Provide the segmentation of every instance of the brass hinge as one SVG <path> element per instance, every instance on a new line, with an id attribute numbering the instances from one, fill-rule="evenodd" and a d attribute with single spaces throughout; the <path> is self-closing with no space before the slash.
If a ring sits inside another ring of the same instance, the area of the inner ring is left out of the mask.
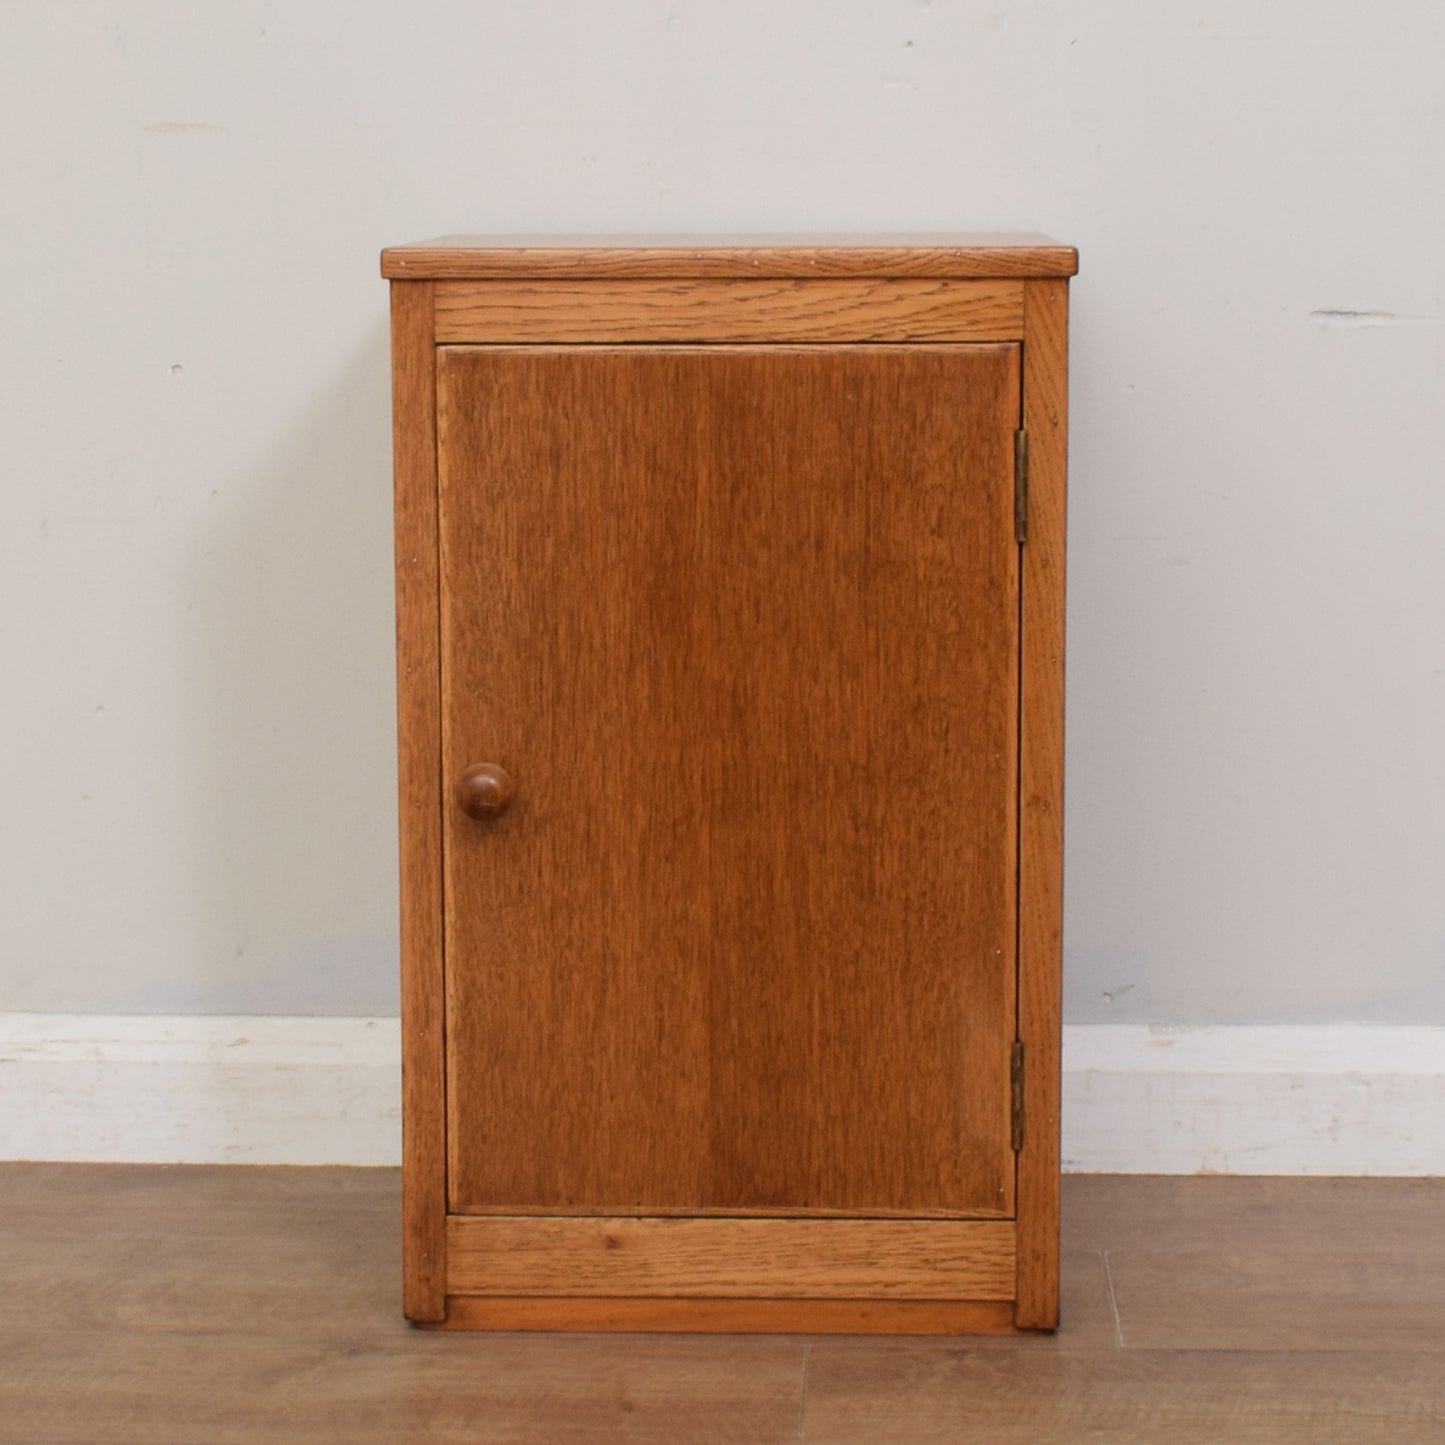
<path id="1" fill-rule="evenodd" d="M 1025 428 L 1021 427 L 1015 433 L 1015 527 L 1016 541 L 1020 544 L 1026 543 L 1028 526 L 1028 435 Z"/>
<path id="2" fill-rule="evenodd" d="M 1013 1041 L 1011 1057 L 1011 1144 L 1014 1152 L 1020 1152 L 1023 1148 L 1025 1133 L 1024 1049 L 1023 1041 Z"/>

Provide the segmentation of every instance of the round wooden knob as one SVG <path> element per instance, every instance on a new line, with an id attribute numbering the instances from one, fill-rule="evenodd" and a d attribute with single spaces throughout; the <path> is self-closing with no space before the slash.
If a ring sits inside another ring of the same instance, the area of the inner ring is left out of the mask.
<path id="1" fill-rule="evenodd" d="M 472 819 L 482 821 L 497 817 L 506 811 L 512 800 L 515 792 L 513 781 L 505 769 L 496 764 L 484 763 L 467 767 L 456 781 L 454 795 L 461 810 Z"/>

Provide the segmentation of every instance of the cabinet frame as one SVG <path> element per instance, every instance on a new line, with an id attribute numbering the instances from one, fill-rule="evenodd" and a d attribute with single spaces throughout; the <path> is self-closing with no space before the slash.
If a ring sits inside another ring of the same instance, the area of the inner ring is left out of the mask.
<path id="1" fill-rule="evenodd" d="M 1053 1329 L 1058 1323 L 1064 642 L 1068 279 L 1077 270 L 1074 250 L 1034 237 L 714 241 L 665 244 L 457 239 L 386 251 L 382 268 L 391 285 L 394 444 L 403 1070 L 403 1306 L 415 1324 L 468 1328 L 958 1333 Z M 468 1232 L 485 1222 L 447 1214 L 442 849 L 441 694 L 435 347 L 454 344 L 579 342 L 1011 341 L 1022 345 L 1022 427 L 1027 439 L 1026 539 L 1021 543 L 1017 937 L 1018 1096 L 1023 1124 L 1017 1163 L 1011 1298 L 1001 1298 L 995 1256 L 984 1299 L 869 1298 L 514 1296 L 466 1293 Z"/>

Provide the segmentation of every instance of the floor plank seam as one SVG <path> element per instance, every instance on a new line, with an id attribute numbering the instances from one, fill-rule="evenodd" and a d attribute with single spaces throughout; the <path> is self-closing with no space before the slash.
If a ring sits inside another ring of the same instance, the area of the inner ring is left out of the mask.
<path id="1" fill-rule="evenodd" d="M 799 1409 L 797 1438 L 799 1445 L 803 1445 L 805 1439 L 808 1381 L 812 1344 L 805 1343 L 803 1353 L 801 1388 L 801 1395 Z"/>
<path id="2" fill-rule="evenodd" d="M 1115 1339 L 1116 1348 L 1125 1348 L 1119 1310 L 1108 1251 L 1103 1249 L 1099 1252 L 1103 1265 L 1107 1292 Z"/>

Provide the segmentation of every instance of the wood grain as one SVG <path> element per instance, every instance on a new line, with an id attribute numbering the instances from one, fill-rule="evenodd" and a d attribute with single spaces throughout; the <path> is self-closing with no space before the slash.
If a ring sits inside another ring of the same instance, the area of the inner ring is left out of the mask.
<path id="1" fill-rule="evenodd" d="M 431 615 L 430 667 L 446 698 L 438 715 L 403 662 L 403 741 L 434 823 L 421 843 L 403 755 L 403 860 L 434 892 L 403 925 L 423 1001 L 421 1043 L 408 1041 L 408 1132 L 430 1173 L 408 1192 L 408 1313 L 434 1320 L 445 1305 L 442 1208 L 478 1215 L 459 1224 L 560 1230 L 576 1243 L 588 1212 L 633 1217 L 627 1228 L 777 1229 L 799 1221 L 708 1218 L 744 1214 L 1009 1217 L 1018 1209 L 1018 1323 L 1047 1329 L 1057 1320 L 1060 873 L 1066 308 L 1074 251 L 1035 236 L 465 238 L 387 251 L 383 270 L 405 284 L 410 380 L 398 352 L 397 415 L 440 427 L 398 472 L 399 637 L 407 630 L 401 535 L 436 537 L 441 568 L 412 581 L 411 619 Z M 476 822 L 440 796 L 440 781 L 486 758 L 514 780 L 511 811 Z M 1011 543 L 1011 431 L 1022 411 L 1032 442 L 1033 517 L 1023 557 Z M 1016 1033 L 1027 1044 L 1027 1128 L 1017 1161 L 1008 1149 L 1007 1047 Z"/>
<path id="2" fill-rule="evenodd" d="M 1428 1246 L 1411 1256 L 1374 1250 L 1368 1244 L 1336 1252 L 1260 1246 L 1245 1231 L 1202 1252 L 1150 1247 L 1144 1242 L 1109 1252 L 1110 1277 L 1120 1313 L 1122 1342 L 1128 1348 L 1226 1350 L 1318 1349 L 1333 1352 L 1384 1347 L 1403 1350 L 1431 1350 L 1445 1359 L 1445 1318 L 1424 1323 L 1445 1295 L 1445 1251 Z M 1362 1256 L 1374 1256 L 1363 1269 Z"/>
<path id="3" fill-rule="evenodd" d="M 1390 1255 L 1419 1257 L 1432 1266 L 1438 1258 L 1443 1268 L 1433 1271 L 1445 1306 L 1445 1232 L 1435 1228 L 1445 1209 L 1445 1178 L 1289 1178 L 1262 1176 L 1065 1176 L 1068 1246 L 1116 1251 L 1145 1247 L 1207 1256 L 1242 1241 L 1262 1250 L 1293 1253 L 1305 1269 L 1317 1253 L 1349 1258 L 1361 1272 L 1375 1269 Z"/>
<path id="4" fill-rule="evenodd" d="M 315 1332 L 329 1320 L 346 1319 L 355 1330 L 394 1327 L 397 1315 L 400 1171 L 346 1168 L 253 1168 L 224 1166 L 4 1165 L 0 1167 L 0 1353 L 4 1357 L 6 1332 L 39 1327 L 91 1332 Z"/>
<path id="5" fill-rule="evenodd" d="M 1028 539 L 1022 550 L 1019 842 L 1018 986 L 1019 1036 L 1026 1044 L 1025 1099 L 1027 1127 L 1018 1163 L 1019 1258 L 1018 1323 L 1026 1327 L 1053 1328 L 1058 1312 L 1063 864 L 1063 752 L 1067 407 L 1067 281 L 1031 281 L 1026 284 L 1023 402 L 1029 454 Z"/>
<path id="6" fill-rule="evenodd" d="M 435 288 L 438 342 L 773 341 L 1018 340 L 1022 335 L 1023 283 L 1019 281 L 893 280 L 586 280 L 551 279 L 442 282 Z"/>
<path id="7" fill-rule="evenodd" d="M 1019 406 L 1017 347 L 442 348 L 440 374 L 445 774 L 483 756 L 504 765 L 517 784 L 511 811 L 483 828 L 446 811 L 449 1087 L 452 1209 L 506 1205 L 627 1213 L 650 1207 L 951 1209 L 986 1218 L 1013 1214 L 1007 1059 L 1014 1026 L 1012 837 L 1018 605 L 1010 462 Z"/>
<path id="8" fill-rule="evenodd" d="M 444 1311 L 445 1116 L 440 743 L 440 699 L 433 286 L 422 283 L 392 288 L 393 398 L 401 923 L 401 1002 L 403 1029 L 404 1309 L 415 1320 L 439 1319 Z"/>
<path id="9" fill-rule="evenodd" d="M 1077 251 L 1040 235 L 1000 233 L 866 234 L 850 235 L 698 236 L 453 236 L 384 250 L 381 257 L 382 275 L 392 279 L 471 279 L 537 277 L 935 277 L 960 278 L 1072 276 L 1077 271 Z"/>
<path id="10" fill-rule="evenodd" d="M 1413 1180 L 1181 1177 L 1116 1180 L 1104 1176 L 1065 1180 L 1070 1242 L 1086 1239 L 1107 1258 L 1124 1345 L 1130 1349 L 1368 1351 L 1426 1351 L 1445 1358 L 1445 1232 L 1438 1228 L 1445 1202 L 1445 1180 Z"/>
<path id="11" fill-rule="evenodd" d="M 1445 1234 L 1445 1180 L 1065 1177 L 1064 1321 L 1058 1336 L 978 1336 L 1007 1326 L 1008 1305 L 607 1300 L 451 1301 L 452 1325 L 495 1327 L 508 1310 L 511 1333 L 466 1336 L 406 1328 L 396 1315 L 400 1181 L 396 1170 L 0 1164 L 0 1441 L 29 1445 L 247 1445 L 456 1441 L 719 1442 L 905 1442 L 1105 1440 L 1298 1445 L 1440 1441 L 1445 1420 Z M 975 1335 L 966 1341 L 883 1337 L 926 1323 Z M 1102 1253 L 1114 1264 L 1121 1337 L 1112 1329 Z M 729 1337 L 600 1332 L 707 1328 L 755 1332 Z M 812 1340 L 758 1336 L 797 1329 L 803 1311 Z M 550 1333 L 580 1323 L 600 1333 Z"/>
<path id="12" fill-rule="evenodd" d="M 745 1208 L 696 1205 L 677 1207 L 637 1205 L 612 1211 L 612 1216 L 626 1218 L 700 1218 L 732 1219 L 743 1218 L 830 1219 L 834 1218 L 879 1220 L 906 1219 L 970 1220 L 978 1217 L 968 1210 L 938 1209 L 921 1216 L 917 1208 L 892 1208 L 872 1207 L 862 1213 L 854 1206 L 843 1208 L 811 1206 L 804 1210 L 796 1206 L 773 1206 L 751 1205 Z M 473 1203 L 450 1212 L 457 1216 L 504 1217 L 596 1217 L 597 1211 L 593 1206 L 508 1206 Z"/>
<path id="13" fill-rule="evenodd" d="M 801 1298 L 953 1300 L 1012 1300 L 1015 1281 L 1014 1225 L 1010 1222 L 745 1219 L 527 1218 L 451 1217 L 448 1221 L 448 1294 L 609 1296 L 656 1295 L 705 1298 Z"/>
<path id="14" fill-rule="evenodd" d="M 488 1442 L 625 1442 L 629 1445 L 673 1445 L 687 1441 L 779 1445 L 796 1440 L 805 1346 L 790 1339 L 653 1337 L 609 1338 L 492 1335 L 472 1338 L 406 1328 L 391 1305 L 383 1318 L 343 1313 L 322 1293 L 289 1324 L 273 1306 L 244 1334 L 214 1296 L 208 1310 L 205 1270 L 191 1278 L 200 1322 L 194 1330 L 62 1329 L 39 1321 L 0 1334 L 0 1441 L 31 1445 L 306 1445 L 484 1445 Z M 377 1235 L 378 1258 L 394 1258 L 394 1213 L 391 1239 Z M 359 1270 L 354 1262 L 332 1270 L 338 1282 Z M 278 1281 L 263 1269 L 255 1278 L 261 1292 Z M 373 1287 L 381 1270 L 364 1270 Z"/>
<path id="15" fill-rule="evenodd" d="M 955 1445 L 962 1441 L 986 1441 L 993 1445 L 1036 1445 L 1040 1442 L 1115 1442 L 1126 1445 L 1362 1445 L 1365 1441 L 1438 1445 L 1445 1425 L 1445 1383 L 1410 1361 L 1384 1352 L 1352 1358 L 1304 1353 L 1241 1354 L 1173 1351 L 1081 1353 L 1020 1348 L 980 1349 L 920 1342 L 875 1351 L 863 1343 L 819 1341 L 810 1348 L 803 1439 L 835 1445 Z"/>
<path id="16" fill-rule="evenodd" d="M 554 1298 L 460 1296 L 449 1300 L 447 1321 L 428 1328 L 511 1331 L 569 1331 L 685 1333 L 712 1332 L 803 1335 L 872 1334 L 909 1335 L 1014 1335 L 1011 1304 L 994 1301 L 919 1301 L 810 1299 L 786 1300 L 758 1299 Z"/>

